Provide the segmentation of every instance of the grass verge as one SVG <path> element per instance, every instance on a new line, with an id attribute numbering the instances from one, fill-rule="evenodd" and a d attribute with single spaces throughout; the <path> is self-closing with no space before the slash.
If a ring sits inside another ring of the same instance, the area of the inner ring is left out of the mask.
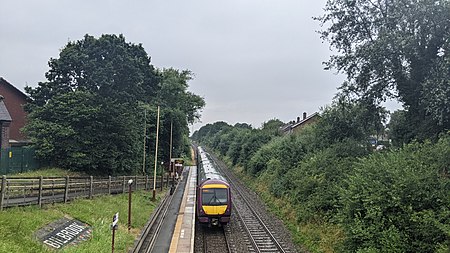
<path id="1" fill-rule="evenodd" d="M 297 222 L 296 215 L 296 210 L 295 206 L 292 206 L 289 200 L 284 198 L 275 198 L 270 192 L 269 186 L 270 184 L 270 177 L 265 176 L 257 177 L 258 178 L 251 177 L 244 172 L 243 168 L 233 168 L 234 173 L 248 186 L 257 193 L 266 204 L 270 212 L 280 218 L 289 230 L 296 245 L 305 252 L 322 253 L 329 253 L 336 252 L 342 245 L 344 238 L 344 234 L 341 228 L 334 224 L 321 220 L 315 220 L 301 223 Z"/>
<path id="2" fill-rule="evenodd" d="M 33 171 L 29 171 L 21 173 L 17 173 L 9 174 L 6 176 L 23 177 L 37 177 L 41 176 L 46 177 L 60 177 L 69 176 L 73 177 L 80 176 L 87 176 L 83 174 L 83 173 L 56 168 L 44 168 L 37 170 Z"/>
<path id="3" fill-rule="evenodd" d="M 65 216 L 68 216 L 80 220 L 92 226 L 92 237 L 87 241 L 75 246 L 62 248 L 59 252 L 111 252 L 111 239 L 112 233 L 110 227 L 113 215 L 119 211 L 119 228 L 116 232 L 115 243 L 115 252 L 127 252 L 129 248 L 133 246 L 134 242 L 158 203 L 165 193 L 165 191 L 157 193 L 157 201 L 151 202 L 152 192 L 138 191 L 133 193 L 132 200 L 132 228 L 129 234 L 127 230 L 128 200 L 128 194 L 124 194 L 111 196 L 103 196 L 97 197 L 91 200 L 83 199 L 79 199 L 67 204 L 44 205 L 42 209 L 36 206 L 10 208 L 6 209 L 0 213 L 0 252 L 55 252 L 35 239 L 34 232 L 52 222 Z"/>

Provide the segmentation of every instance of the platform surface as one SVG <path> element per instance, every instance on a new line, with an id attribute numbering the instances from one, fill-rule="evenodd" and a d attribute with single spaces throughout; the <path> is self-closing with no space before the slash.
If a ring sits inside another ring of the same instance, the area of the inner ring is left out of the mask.
<path id="1" fill-rule="evenodd" d="M 188 176 L 182 201 L 180 207 L 174 231 L 173 233 L 169 251 L 171 253 L 192 253 L 194 249 L 195 227 L 195 209 L 196 193 L 195 195 L 196 187 L 196 166 L 191 166 L 189 167 L 185 167 L 185 170 L 188 170 L 188 174 L 184 173 L 183 174 Z"/>

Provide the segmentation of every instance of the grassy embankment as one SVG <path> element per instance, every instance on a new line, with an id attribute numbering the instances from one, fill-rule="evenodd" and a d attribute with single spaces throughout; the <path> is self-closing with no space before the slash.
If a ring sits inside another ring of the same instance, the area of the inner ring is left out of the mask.
<path id="1" fill-rule="evenodd" d="M 129 234 L 127 230 L 128 198 L 128 194 L 96 197 L 92 200 L 84 199 L 78 199 L 66 204 L 56 204 L 44 205 L 42 209 L 36 206 L 21 207 L 4 209 L 0 214 L 0 252 L 54 252 L 35 239 L 34 232 L 52 222 L 65 216 L 71 217 L 87 223 L 92 226 L 92 236 L 89 240 L 74 247 L 67 247 L 59 252 L 111 252 L 111 237 L 112 233 L 110 227 L 113 215 L 119 211 L 119 228 L 116 232 L 115 245 L 116 252 L 127 252 L 127 249 L 133 246 L 135 240 L 151 214 L 165 192 L 158 192 L 156 203 L 151 201 L 151 192 L 138 191 L 133 193 L 132 202 L 132 228 Z M 38 175 L 49 176 L 66 176 L 67 172 L 55 169 L 24 173 L 19 176 L 34 176 Z"/>
<path id="2" fill-rule="evenodd" d="M 291 233 L 294 241 L 297 245 L 304 245 L 307 249 L 307 251 L 317 253 L 328 253 L 335 252 L 335 248 L 340 248 L 344 238 L 344 231 L 336 225 L 322 220 L 316 220 L 303 223 L 299 223 L 296 219 L 295 207 L 290 204 L 290 201 L 282 198 L 276 198 L 270 193 L 269 184 L 273 179 L 268 175 L 257 177 L 252 177 L 245 173 L 242 167 L 236 167 L 232 168 L 227 158 L 221 157 L 233 171 L 246 185 L 257 193 L 265 203 L 269 210 L 269 211 L 282 220 Z"/>
<path id="3" fill-rule="evenodd" d="M 281 163 L 274 159 L 268 159 L 272 153 L 258 153 L 251 159 L 250 167 L 262 157 L 269 161 L 267 167 L 255 175 L 251 175 L 241 167 L 234 168 L 235 172 L 264 199 L 270 210 L 283 219 L 286 225 L 291 231 L 296 242 L 312 252 L 449 252 L 450 240 L 450 229 L 448 221 L 450 217 L 448 195 L 450 187 L 449 174 L 450 140 L 449 136 L 443 136 L 438 142 L 414 142 L 397 149 L 371 153 L 357 159 L 345 159 L 336 155 L 343 149 L 331 149 L 311 154 L 296 165 L 292 163 Z M 268 151 L 280 150 L 269 145 Z"/>

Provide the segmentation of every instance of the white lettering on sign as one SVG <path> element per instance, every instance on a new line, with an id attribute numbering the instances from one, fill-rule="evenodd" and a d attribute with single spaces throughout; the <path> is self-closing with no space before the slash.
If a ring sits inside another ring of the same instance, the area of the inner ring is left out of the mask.
<path id="1" fill-rule="evenodd" d="M 42 242 L 49 246 L 58 249 L 60 248 L 77 237 L 86 227 L 84 226 L 78 225 L 77 223 L 73 222 L 73 223 L 61 230 L 59 232 L 45 240 Z"/>

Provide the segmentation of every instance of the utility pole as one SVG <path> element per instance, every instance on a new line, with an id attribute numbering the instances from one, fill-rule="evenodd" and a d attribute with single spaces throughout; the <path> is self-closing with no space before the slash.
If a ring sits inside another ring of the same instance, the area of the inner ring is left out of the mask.
<path id="1" fill-rule="evenodd" d="M 170 139 L 170 143 L 169 160 L 169 171 L 170 175 L 172 175 L 171 192 L 172 194 L 173 192 L 174 183 L 173 180 L 173 172 L 174 174 L 172 163 L 172 152 L 173 146 L 172 148 L 173 136 L 172 138 L 173 130 L 173 120 L 171 117 Z"/>
<path id="2" fill-rule="evenodd" d="M 156 175 L 157 163 L 158 145 L 159 127 L 159 120 L 160 110 L 160 106 L 158 106 L 157 113 L 157 120 L 156 137 L 156 142 L 155 153 L 154 170 L 154 178 L 153 195 L 153 201 L 157 200 L 156 199 Z"/>
<path id="3" fill-rule="evenodd" d="M 146 175 L 145 168 L 145 162 L 146 154 L 145 149 L 146 151 L 146 137 L 147 139 L 146 132 L 146 108 L 144 111 L 144 132 L 143 149 L 143 167 L 142 169 L 143 175 Z"/>
<path id="4" fill-rule="evenodd" d="M 170 135 L 170 147 L 169 156 L 169 160 L 171 163 L 172 155 L 172 144 L 173 138 L 172 140 L 173 128 L 173 122 L 171 118 L 171 122 Z"/>

